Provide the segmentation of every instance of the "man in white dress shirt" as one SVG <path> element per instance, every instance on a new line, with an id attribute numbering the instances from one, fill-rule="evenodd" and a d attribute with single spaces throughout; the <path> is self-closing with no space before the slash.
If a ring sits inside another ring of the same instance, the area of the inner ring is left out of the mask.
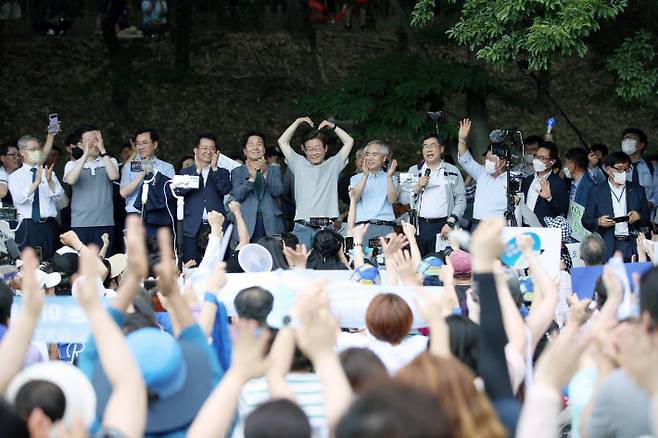
<path id="1" fill-rule="evenodd" d="M 445 237 L 461 218 L 466 208 L 466 201 L 464 181 L 460 172 L 456 167 L 442 160 L 445 147 L 445 141 L 430 133 L 422 141 L 423 162 L 409 169 L 409 173 L 419 174 L 419 181 L 413 189 L 414 196 L 414 207 L 416 211 L 419 249 L 422 255 L 435 252 L 437 234 Z"/>
<path id="2" fill-rule="evenodd" d="M 473 159 L 466 141 L 471 129 L 471 122 L 468 118 L 460 121 L 459 128 L 458 162 L 476 182 L 476 187 L 473 213 L 474 225 L 485 219 L 504 216 L 507 208 L 507 160 L 501 158 L 494 154 L 491 149 L 487 151 L 484 166 Z"/>
<path id="3" fill-rule="evenodd" d="M 23 160 L 23 165 L 9 176 L 8 184 L 13 200 L 21 221 L 15 235 L 15 240 L 21 249 L 28 246 L 42 249 L 42 259 L 46 260 L 50 258 L 59 245 L 58 234 L 58 225 L 55 219 L 57 212 L 57 202 L 64 194 L 62 187 L 53 171 L 53 165 L 45 167 L 41 165 L 42 159 L 42 153 L 40 141 L 36 137 L 29 135 L 25 135 L 18 140 L 17 145 Z"/>

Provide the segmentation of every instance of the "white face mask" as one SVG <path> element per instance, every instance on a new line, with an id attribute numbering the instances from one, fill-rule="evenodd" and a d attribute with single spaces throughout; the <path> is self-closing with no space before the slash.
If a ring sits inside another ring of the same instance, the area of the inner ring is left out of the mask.
<path id="1" fill-rule="evenodd" d="M 571 174 L 568 167 L 563 167 L 563 173 L 565 177 L 566 178 L 571 179 Z"/>
<path id="2" fill-rule="evenodd" d="M 35 163 L 37 163 L 40 161 L 41 157 L 41 151 L 39 150 L 29 150 L 31 151 L 27 151 L 27 156 L 29 160 Z"/>
<path id="3" fill-rule="evenodd" d="M 524 154 L 524 159 L 527 164 L 533 164 L 534 159 L 534 155 L 532 154 L 526 154 L 525 156 Z"/>
<path id="4" fill-rule="evenodd" d="M 630 155 L 634 154 L 637 150 L 637 140 L 636 140 L 632 138 L 627 138 L 622 141 L 621 146 L 622 150 L 625 154 Z"/>
<path id="5" fill-rule="evenodd" d="M 547 165 L 542 161 L 538 159 L 534 159 L 532 163 L 533 165 L 534 171 L 538 173 L 544 172 L 547 168 Z"/>
<path id="6" fill-rule="evenodd" d="M 616 183 L 622 185 L 626 183 L 627 179 L 627 172 L 620 172 L 612 171 L 613 178 Z"/>
<path id="7" fill-rule="evenodd" d="M 495 173 L 497 165 L 496 162 L 489 160 L 485 160 L 485 169 L 487 173 L 491 175 Z"/>

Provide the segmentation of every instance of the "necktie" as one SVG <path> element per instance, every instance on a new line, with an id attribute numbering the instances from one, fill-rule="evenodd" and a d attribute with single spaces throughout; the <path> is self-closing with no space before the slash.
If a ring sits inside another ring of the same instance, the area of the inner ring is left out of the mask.
<path id="1" fill-rule="evenodd" d="M 633 164 L 632 177 L 632 181 L 633 183 L 638 185 L 640 184 L 639 181 L 638 166 L 639 162 L 637 162 Z"/>
<path id="2" fill-rule="evenodd" d="M 34 222 L 38 222 L 41 220 L 40 209 L 39 187 L 37 187 L 33 194 L 32 211 L 31 218 Z M 36 167 L 31 169 L 32 175 L 32 182 L 34 182 L 36 178 Z"/>
<path id="3" fill-rule="evenodd" d="M 255 180 L 254 185 L 254 189 L 258 203 L 257 206 L 257 212 L 261 212 L 261 202 L 264 195 L 264 189 L 263 185 L 264 181 L 262 175 L 260 171 L 257 171 Z"/>

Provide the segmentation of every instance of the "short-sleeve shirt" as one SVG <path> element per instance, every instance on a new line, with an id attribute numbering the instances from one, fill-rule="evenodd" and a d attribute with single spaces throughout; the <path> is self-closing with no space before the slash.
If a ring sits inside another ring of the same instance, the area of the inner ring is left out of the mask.
<path id="1" fill-rule="evenodd" d="M 359 200 L 356 205 L 356 222 L 371 220 L 376 219 L 376 220 L 395 221 L 395 217 L 392 204 L 388 200 L 388 178 L 386 172 L 380 170 L 379 172 L 369 175 L 366 184 Z M 363 178 L 362 172 L 351 177 L 350 182 L 350 186 L 355 187 Z M 393 182 L 397 192 L 398 184 L 397 177 L 393 176 Z"/>
<path id="2" fill-rule="evenodd" d="M 295 220 L 308 220 L 312 217 L 320 217 L 335 218 L 339 217 L 337 185 L 340 173 L 347 163 L 339 153 L 317 165 L 312 164 L 303 156 L 291 151 L 288 164 L 294 175 L 295 181 L 295 195 L 296 209 Z"/>
<path id="3" fill-rule="evenodd" d="M 71 227 L 80 227 L 114 226 L 113 197 L 113 183 L 108 177 L 103 158 L 98 157 L 93 161 L 89 161 L 85 163 L 77 180 L 72 186 L 71 213 Z M 68 161 L 63 172 L 65 176 L 75 167 L 77 161 Z M 113 164 L 118 171 L 117 159 L 111 158 Z"/>
<path id="4" fill-rule="evenodd" d="M 154 169 L 171 179 L 175 174 L 175 169 L 171 164 L 154 157 Z M 120 186 L 123 187 L 129 184 L 136 179 L 140 172 L 132 172 L 129 164 L 123 166 Z M 139 190 L 138 186 L 131 194 L 126 197 L 126 212 L 131 213 L 138 213 L 139 211 L 134 206 Z M 139 156 L 135 159 L 139 161 Z"/>

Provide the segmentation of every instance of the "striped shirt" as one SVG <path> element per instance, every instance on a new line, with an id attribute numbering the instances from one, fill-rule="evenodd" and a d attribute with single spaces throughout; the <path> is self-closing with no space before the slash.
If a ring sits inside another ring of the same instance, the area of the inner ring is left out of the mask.
<path id="1" fill-rule="evenodd" d="M 323 438 L 329 436 L 326 420 L 322 385 L 316 373 L 302 373 L 290 372 L 286 378 L 287 382 L 295 396 L 296 402 L 306 414 L 309 420 L 314 438 Z M 249 414 L 260 405 L 270 399 L 267 382 L 265 378 L 252 379 L 245 385 L 240 395 L 238 407 L 238 421 L 233 434 L 233 438 L 242 438 L 244 434 L 244 421 Z"/>

